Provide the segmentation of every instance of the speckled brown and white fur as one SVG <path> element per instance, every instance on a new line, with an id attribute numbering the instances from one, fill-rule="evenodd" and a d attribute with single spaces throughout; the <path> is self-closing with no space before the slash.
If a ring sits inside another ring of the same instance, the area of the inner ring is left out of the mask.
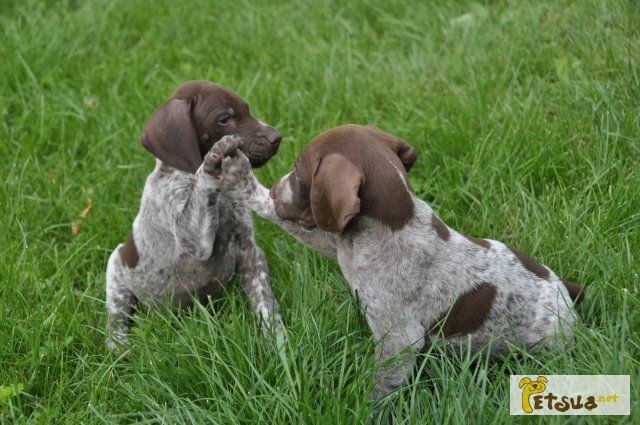
<path id="1" fill-rule="evenodd" d="M 122 243 L 115 249 L 109 259 L 107 270 L 107 305 L 109 310 L 108 333 L 108 346 L 117 352 L 119 345 L 125 343 L 131 314 L 135 305 L 159 305 L 171 300 L 173 307 L 191 306 L 194 296 L 203 301 L 221 294 L 223 285 L 237 272 L 256 312 L 260 315 L 265 326 L 274 325 L 277 331 L 282 325 L 277 302 L 269 285 L 267 261 L 262 251 L 255 243 L 251 212 L 243 207 L 235 207 L 229 196 L 220 189 L 212 172 L 211 154 L 194 175 L 167 166 L 158 160 L 155 169 L 146 180 L 139 212 L 134 221 L 132 235 L 139 258 L 135 267 L 130 267 L 121 260 Z M 224 149 L 224 140 L 215 145 Z"/>
<path id="2" fill-rule="evenodd" d="M 351 290 L 358 299 L 377 343 L 379 363 L 394 358 L 388 366 L 379 368 L 372 396 L 379 397 L 402 385 L 413 368 L 416 353 L 434 338 L 444 339 L 456 346 L 470 346 L 474 350 L 486 349 L 491 353 L 505 353 L 513 344 L 534 351 L 542 347 L 558 347 L 572 339 L 571 326 L 575 319 L 572 296 L 566 285 L 578 286 L 562 280 L 556 274 L 517 251 L 498 241 L 466 237 L 443 224 L 427 204 L 413 195 L 404 168 L 389 149 L 375 167 L 393 167 L 396 180 L 394 187 L 406 189 L 413 211 L 401 228 L 395 228 L 378 219 L 362 215 L 355 217 L 342 231 L 330 233 L 334 238 L 322 237 L 322 229 L 306 231 L 300 227 L 292 233 L 315 232 L 317 240 L 335 239 L 337 259 Z M 240 193 L 243 185 L 234 180 L 238 191 L 231 194 L 238 202 L 251 208 L 264 218 L 276 222 L 291 232 L 296 223 L 281 218 L 275 213 L 291 207 L 294 189 L 290 173 L 279 181 L 271 191 L 272 199 L 245 166 L 245 193 Z M 344 190 L 343 179 L 336 179 L 328 190 Z M 338 132 L 349 135 L 354 129 Z M 323 246 L 325 253 L 334 253 Z M 315 168 L 314 179 L 319 179 Z"/>
<path id="3" fill-rule="evenodd" d="M 138 214 L 135 219 L 129 240 L 115 248 L 108 261 L 106 276 L 106 302 L 108 310 L 107 346 L 118 353 L 126 341 L 131 317 L 136 305 L 167 305 L 173 308 L 192 305 L 194 297 L 204 301 L 209 297 L 221 294 L 223 285 L 237 272 L 254 309 L 261 319 L 265 330 L 274 329 L 280 337 L 283 329 L 277 303 L 269 282 L 267 261 L 262 251 L 255 243 L 251 212 L 245 208 L 235 206 L 218 179 L 222 159 L 228 150 L 242 149 L 256 167 L 266 163 L 277 151 L 281 136 L 275 129 L 251 117 L 248 105 L 236 94 L 227 88 L 207 81 L 190 81 L 180 86 L 167 101 L 153 113 L 142 135 L 142 145 L 157 158 L 155 168 L 146 180 Z"/>

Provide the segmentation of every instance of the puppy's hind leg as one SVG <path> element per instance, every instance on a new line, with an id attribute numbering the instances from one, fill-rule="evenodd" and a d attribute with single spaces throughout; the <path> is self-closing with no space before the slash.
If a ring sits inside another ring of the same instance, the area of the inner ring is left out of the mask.
<path id="1" fill-rule="evenodd" d="M 114 354 L 119 355 L 123 346 L 127 344 L 127 335 L 130 325 L 131 316 L 137 300 L 130 288 L 127 280 L 123 274 L 123 268 L 118 247 L 112 254 L 109 259 L 106 276 L 106 303 L 108 311 L 108 316 L 106 342 L 108 347 Z"/>

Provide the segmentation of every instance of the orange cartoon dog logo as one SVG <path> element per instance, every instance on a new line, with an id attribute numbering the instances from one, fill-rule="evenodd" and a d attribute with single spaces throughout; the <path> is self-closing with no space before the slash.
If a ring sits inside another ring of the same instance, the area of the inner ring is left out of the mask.
<path id="1" fill-rule="evenodd" d="M 533 381 L 527 377 L 522 378 L 519 383 L 519 388 L 524 388 L 522 392 L 522 404 L 523 410 L 527 413 L 532 413 L 533 411 L 529 399 L 531 395 L 543 392 L 546 388 L 547 378 L 543 376 L 538 376 L 537 380 Z"/>

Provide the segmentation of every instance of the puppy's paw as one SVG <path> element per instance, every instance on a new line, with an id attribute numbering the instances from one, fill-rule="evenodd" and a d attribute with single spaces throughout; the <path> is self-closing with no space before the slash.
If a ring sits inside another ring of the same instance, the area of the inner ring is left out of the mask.
<path id="1" fill-rule="evenodd" d="M 277 352 L 280 356 L 284 356 L 286 348 L 286 343 L 288 339 L 286 327 L 285 326 L 280 315 L 278 313 L 272 322 L 273 323 L 268 323 L 263 320 L 262 323 L 262 329 L 263 333 L 266 337 L 272 341 L 273 347 Z"/>
<path id="2" fill-rule="evenodd" d="M 287 335 L 286 328 L 282 327 L 275 332 L 275 337 L 274 341 L 276 350 L 281 357 L 286 356 L 286 344 L 288 339 Z"/>
<path id="3" fill-rule="evenodd" d="M 224 190 L 240 193 L 251 191 L 255 189 L 254 178 L 249 160 L 242 151 L 236 150 L 234 153 L 224 156 L 221 162 L 221 173 L 217 177 L 218 181 L 218 186 Z"/>
<path id="4" fill-rule="evenodd" d="M 228 144 L 223 145 L 219 150 L 212 152 L 213 175 L 215 187 L 219 190 L 223 191 L 230 195 L 234 202 L 238 206 L 245 206 L 256 190 L 258 183 L 252 172 L 252 168 L 248 159 L 240 149 L 237 141 L 233 141 Z"/>
<path id="5" fill-rule="evenodd" d="M 212 146 L 209 152 L 206 154 L 202 165 L 204 172 L 216 178 L 219 178 L 223 172 L 223 159 L 236 154 L 240 149 L 242 147 L 243 141 L 239 136 L 229 135 L 222 138 Z"/>
<path id="6" fill-rule="evenodd" d="M 128 351 L 128 339 L 124 336 L 107 336 L 106 341 L 107 347 L 114 359 L 121 359 L 126 362 L 130 361 L 130 355 Z"/>

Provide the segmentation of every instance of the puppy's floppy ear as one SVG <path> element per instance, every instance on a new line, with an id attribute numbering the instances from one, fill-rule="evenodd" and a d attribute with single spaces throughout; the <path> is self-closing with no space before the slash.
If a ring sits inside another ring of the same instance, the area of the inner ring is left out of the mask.
<path id="1" fill-rule="evenodd" d="M 402 139 L 398 137 L 383 131 L 372 125 L 365 126 L 370 130 L 396 154 L 399 158 L 407 172 L 410 170 L 417 160 L 418 157 L 417 152 L 413 147 Z"/>
<path id="2" fill-rule="evenodd" d="M 173 167 L 186 172 L 195 173 L 202 161 L 191 113 L 193 102 L 188 99 L 170 99 L 157 109 L 149 120 L 141 136 L 141 142 L 144 147 L 160 160 Z"/>
<path id="3" fill-rule="evenodd" d="M 338 232 L 344 230 L 347 225 L 360 211 L 360 199 L 357 194 L 365 180 L 362 170 L 355 164 L 343 156 L 335 153 L 323 156 L 320 161 L 312 178 L 310 193 L 310 201 L 312 214 L 317 226 L 325 231 Z"/>
<path id="4" fill-rule="evenodd" d="M 525 377 L 521 379 L 519 383 L 519 388 L 521 388 L 525 385 L 531 382 L 531 379 L 527 377 Z"/>
<path id="5" fill-rule="evenodd" d="M 538 376 L 537 381 L 548 383 L 548 379 L 546 377 L 542 376 Z"/>

